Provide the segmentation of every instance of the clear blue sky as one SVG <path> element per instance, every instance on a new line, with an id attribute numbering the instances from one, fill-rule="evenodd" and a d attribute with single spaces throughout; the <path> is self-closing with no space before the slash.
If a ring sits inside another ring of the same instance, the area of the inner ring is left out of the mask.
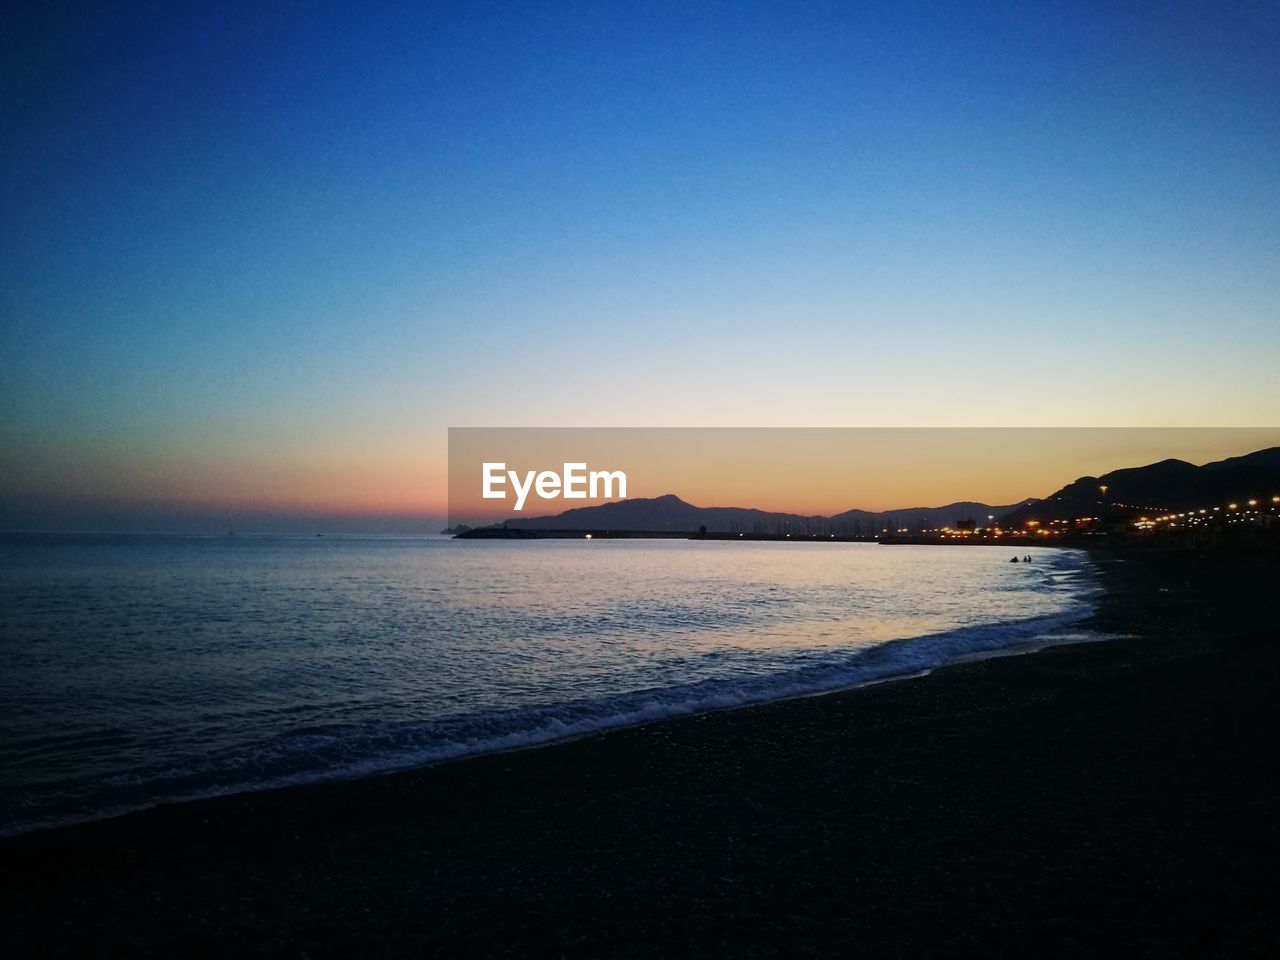
<path id="1" fill-rule="evenodd" d="M 442 500 L 447 425 L 848 425 L 887 424 L 1274 425 L 1280 422 L 1280 12 L 1275 3 L 468 4 L 280 4 L 270 11 L 210 4 L 47 5 L 7 18 L 3 44 L 0 497 L 12 526 L 40 499 L 115 498 L 145 504 L 272 504 L 274 509 L 434 510 Z"/>

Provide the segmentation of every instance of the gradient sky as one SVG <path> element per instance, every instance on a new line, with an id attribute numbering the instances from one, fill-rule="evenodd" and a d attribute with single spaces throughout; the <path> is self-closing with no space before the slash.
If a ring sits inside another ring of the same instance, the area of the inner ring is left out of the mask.
<path id="1" fill-rule="evenodd" d="M 529 471 L 549 470 L 560 475 L 565 463 L 586 463 L 586 470 L 621 470 L 627 476 L 627 497 L 655 497 L 674 492 L 697 506 L 743 506 L 808 515 L 832 515 L 853 508 L 880 511 L 943 505 L 962 499 L 1000 506 L 1049 495 L 1073 480 L 1174 457 L 1200 465 L 1280 445 L 1280 428 L 1146 428 L 581 428 L 451 429 L 449 433 L 449 521 L 474 525 L 518 517 L 552 515 L 605 500 L 542 498 L 531 488 L 521 512 L 516 512 L 510 479 L 501 486 L 502 499 L 484 499 L 484 463 L 501 461 L 525 483 Z M 1271 497 L 1280 489 L 1238 490 L 1239 496 Z"/>
<path id="2" fill-rule="evenodd" d="M 5 21 L 0 206 L 0 529 L 56 525 L 100 504 L 172 526 L 215 513 L 443 515 L 447 426 L 496 425 L 1280 425 L 1280 9 L 1274 3 L 494 4 L 380 5 L 40 4 Z"/>

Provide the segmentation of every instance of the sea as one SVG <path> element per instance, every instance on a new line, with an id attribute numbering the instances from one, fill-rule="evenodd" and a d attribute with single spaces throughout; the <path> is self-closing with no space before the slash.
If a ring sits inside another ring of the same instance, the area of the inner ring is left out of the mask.
<path id="1" fill-rule="evenodd" d="M 1093 610 L 1097 586 L 1088 556 L 1073 549 L 1024 548 L 1032 563 L 1010 563 L 1011 548 L 818 543 L 646 540 L 475 541 L 440 538 L 211 536 L 8 536 L 0 538 L 0 833 L 17 833 L 198 798 L 391 771 L 488 751 L 532 746 L 608 728 L 834 690 L 919 673 L 956 660 L 1092 638 L 1081 623 Z"/>

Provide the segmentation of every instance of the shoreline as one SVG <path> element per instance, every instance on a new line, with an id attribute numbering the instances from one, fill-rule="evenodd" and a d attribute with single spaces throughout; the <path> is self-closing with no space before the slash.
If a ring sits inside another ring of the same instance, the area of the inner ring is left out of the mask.
<path id="1" fill-rule="evenodd" d="M 578 528 L 538 528 L 487 526 L 445 535 L 447 539 L 489 541 L 567 540 L 661 540 L 727 542 L 816 543 L 871 543 L 883 546 L 984 546 L 1095 549 L 1105 537 L 1075 534 L 1040 537 L 1021 534 L 998 536 L 944 536 L 940 534 L 917 534 L 899 535 L 804 532 L 786 533 L 761 533 L 710 531 L 613 529 L 588 527 Z"/>
<path id="2" fill-rule="evenodd" d="M 0 827 L 0 845 L 7 839 L 92 825 L 195 803 L 204 803 L 285 791 L 398 776 L 476 759 L 549 749 L 622 730 L 640 730 L 653 725 L 697 719 L 704 716 L 763 707 L 794 701 L 848 694 L 869 687 L 921 679 L 948 668 L 1008 657 L 1032 656 L 1055 648 L 1104 642 L 1122 638 L 1109 635 L 1081 636 L 1073 634 L 1071 640 L 1034 639 L 1002 647 L 962 654 L 937 665 L 907 672 L 862 680 L 838 687 L 792 693 L 729 705 L 703 708 L 695 707 L 665 716 L 619 722 L 565 735 L 510 746 L 486 747 L 419 763 L 351 773 L 340 773 L 268 783 L 191 796 L 108 812 L 22 824 L 16 828 Z M 1092 615 L 1087 615 L 1063 628 L 1087 622 Z M 907 642 L 922 638 L 903 638 Z"/>
<path id="3" fill-rule="evenodd" d="M 1090 612 L 1062 621 L 1031 638 L 998 647 L 968 651 L 926 667 L 829 686 L 772 695 L 766 694 L 728 705 L 701 705 L 673 704 L 665 715 L 642 717 L 636 714 L 571 733 L 507 745 L 487 746 L 482 743 L 463 747 L 458 753 L 427 760 L 402 762 L 388 760 L 381 766 L 374 760 L 364 769 L 290 775 L 272 781 L 244 785 L 83 814 L 0 826 L 0 843 L 9 838 L 90 825 L 190 803 L 201 803 L 266 793 L 399 775 L 489 756 L 549 748 L 620 730 L 642 728 L 655 724 L 691 719 L 711 714 L 767 706 L 794 700 L 844 694 L 874 685 L 921 678 L 948 667 L 1002 657 L 1030 655 L 1056 647 L 1114 639 L 1112 635 L 1080 636 L 1097 612 L 1097 602 L 1103 590 L 1093 556 L 1088 556 L 1077 573 L 1090 583 L 1080 598 L 1091 606 Z M 917 643 L 947 635 L 951 631 L 914 637 L 905 637 L 877 644 L 867 650 Z M 1036 620 L 1059 620 L 1061 615 L 987 625 L 1013 629 Z M 1072 639 L 1054 640 L 1053 634 L 1071 630 Z M 512 733 L 505 738 L 533 737 L 534 733 Z"/>
<path id="4" fill-rule="evenodd" d="M 1105 590 L 1085 628 L 1134 636 L 946 665 L 908 683 L 873 681 L 857 687 L 622 727 L 533 747 L 471 756 L 387 774 L 194 801 L 0 839 L 8 866 L 0 884 L 14 920 L 0 934 L 11 956 L 107 952 L 161 955 L 198 945 L 201 953 L 280 955 L 483 953 L 651 953 L 709 949 L 774 953 L 857 945 L 868 953 L 1010 951 L 1045 945 L 1249 955 L 1277 942 L 1280 904 L 1270 872 L 1280 841 L 1273 817 L 1280 774 L 1270 746 L 1280 669 L 1268 592 L 1276 562 L 1123 551 L 1095 556 Z"/>

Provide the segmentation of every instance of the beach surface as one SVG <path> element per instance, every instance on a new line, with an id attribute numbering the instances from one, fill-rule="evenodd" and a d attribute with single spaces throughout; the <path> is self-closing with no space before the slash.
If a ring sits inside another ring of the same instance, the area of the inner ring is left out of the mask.
<path id="1" fill-rule="evenodd" d="M 1095 554 L 1105 591 L 1092 628 L 1124 637 L 945 667 L 922 677 L 604 733 L 538 749 L 477 757 L 390 775 L 200 801 L 0 840 L 1 953 L 7 956 L 307 956 L 788 954 L 826 951 L 860 956 L 949 955 L 1275 956 L 1280 947 L 1280 749 L 1280 662 L 1274 553 L 1248 557 L 1128 550 Z"/>

